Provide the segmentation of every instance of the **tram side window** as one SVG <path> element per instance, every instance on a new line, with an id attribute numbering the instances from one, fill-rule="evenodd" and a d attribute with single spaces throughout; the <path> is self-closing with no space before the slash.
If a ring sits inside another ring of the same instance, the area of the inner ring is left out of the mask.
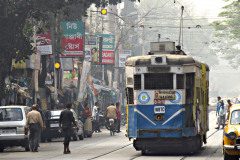
<path id="1" fill-rule="evenodd" d="M 141 90 L 141 75 L 134 75 L 134 90 Z"/>
<path id="2" fill-rule="evenodd" d="M 173 74 L 171 73 L 148 73 L 143 75 L 145 76 L 144 79 L 144 85 L 145 89 L 173 89 Z"/>
<path id="3" fill-rule="evenodd" d="M 133 88 L 126 88 L 126 94 L 127 100 L 127 104 L 134 104 L 134 97 L 133 92 Z"/>
<path id="4" fill-rule="evenodd" d="M 184 89 L 184 74 L 177 74 L 177 89 Z"/>
<path id="5" fill-rule="evenodd" d="M 186 104 L 193 104 L 194 100 L 194 80 L 195 74 L 193 73 L 187 73 L 186 76 Z"/>
<path id="6" fill-rule="evenodd" d="M 187 73 L 186 76 L 186 109 L 185 107 L 186 111 L 185 110 L 186 117 L 185 121 L 186 127 L 194 127 L 193 113 L 191 112 L 193 112 L 193 108 L 192 108 L 194 100 L 194 80 L 195 74 L 193 73 Z"/>

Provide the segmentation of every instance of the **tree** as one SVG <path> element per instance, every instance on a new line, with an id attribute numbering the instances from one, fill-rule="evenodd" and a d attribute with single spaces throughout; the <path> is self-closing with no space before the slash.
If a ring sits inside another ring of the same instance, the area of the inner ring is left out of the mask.
<path id="1" fill-rule="evenodd" d="M 27 56 L 31 53 L 31 48 L 29 39 L 25 36 L 23 32 L 22 32 L 24 27 L 26 18 L 28 17 L 28 13 L 30 10 L 29 6 L 25 3 L 22 3 L 22 1 L 16 1 L 8 0 L 10 1 L 1 0 L 0 5 L 4 11 L 1 16 L 0 19 L 0 53 L 0 62 L 2 67 L 0 67 L 0 100 L 4 95 L 4 91 L 5 85 L 4 80 L 9 73 L 11 69 L 12 59 L 14 58 L 17 60 L 23 59 L 28 57 Z"/>
<path id="2" fill-rule="evenodd" d="M 240 39 L 240 27 L 239 29 L 240 21 L 240 1 L 232 0 L 224 0 L 229 3 L 224 7 L 223 6 L 223 11 L 218 15 L 224 19 L 216 21 L 212 23 L 216 31 L 216 41 L 214 41 L 215 51 L 216 51 L 226 59 L 227 59 L 232 67 L 237 68 L 239 66 L 238 62 L 240 58 L 240 55 L 238 54 L 240 47 L 238 42 Z"/>
<path id="3" fill-rule="evenodd" d="M 29 19 L 34 19 L 37 21 L 43 21 L 49 25 L 49 19 L 45 17 L 50 13 L 57 13 L 61 11 L 63 12 L 64 18 L 69 18 L 73 17 L 76 18 L 72 13 L 76 13 L 76 12 L 72 12 L 75 7 L 75 11 L 77 6 L 82 6 L 77 10 L 78 15 L 76 16 L 80 19 L 82 15 L 86 15 L 86 9 L 93 3 L 100 6 L 104 6 L 108 4 L 105 0 L 100 1 L 98 0 L 36 0 L 31 0 L 33 1 L 25 0 L 0 0 L 0 47 L 0 64 L 5 67 L 0 67 L 0 100 L 3 98 L 5 85 L 4 81 L 11 71 L 11 67 L 12 59 L 20 60 L 25 59 L 32 53 L 32 47 L 30 44 L 32 25 L 30 23 Z M 121 2 L 121 0 L 113 0 L 108 3 L 115 4 Z M 30 34 L 26 34 L 26 30 L 30 32 Z"/>
<path id="4" fill-rule="evenodd" d="M 219 15 L 219 17 L 225 18 L 223 20 L 215 21 L 213 24 L 215 28 L 218 32 L 219 36 L 223 36 L 227 33 L 231 35 L 229 36 L 234 39 L 240 39 L 240 27 L 239 29 L 240 21 L 240 1 L 232 0 L 225 0 L 225 1 L 230 3 L 224 7 L 223 6 L 223 10 Z"/>

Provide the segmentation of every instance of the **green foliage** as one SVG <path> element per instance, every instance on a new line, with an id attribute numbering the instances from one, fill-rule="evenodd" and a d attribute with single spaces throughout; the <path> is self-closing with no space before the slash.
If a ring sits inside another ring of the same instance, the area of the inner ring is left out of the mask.
<path id="1" fill-rule="evenodd" d="M 223 17 L 224 19 L 225 20 L 215 21 L 213 24 L 213 25 L 217 31 L 224 31 L 225 33 L 229 33 L 231 37 L 232 38 L 236 39 L 240 39 L 240 5 L 240 1 L 232 0 L 225 0 L 230 3 L 224 7 L 223 6 L 223 10 L 219 15 L 219 17 Z"/>

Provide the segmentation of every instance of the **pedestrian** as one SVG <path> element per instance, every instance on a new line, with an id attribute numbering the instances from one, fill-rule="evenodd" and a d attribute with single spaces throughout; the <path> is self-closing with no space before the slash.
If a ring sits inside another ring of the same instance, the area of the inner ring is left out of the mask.
<path id="1" fill-rule="evenodd" d="M 41 115 L 43 122 L 44 128 L 46 128 L 45 122 L 46 124 L 46 119 L 44 111 L 42 109 L 41 101 L 38 97 L 37 99 L 37 102 L 36 107 L 37 105 L 37 110 Z M 38 145 L 41 139 L 42 133 L 42 132 L 39 133 L 38 143 Z M 40 146 L 41 145 L 37 146 L 40 147 Z"/>
<path id="2" fill-rule="evenodd" d="M 231 110 L 232 104 L 230 99 L 228 99 L 227 102 L 228 103 L 227 110 L 227 120 L 229 118 L 230 108 Z"/>
<path id="3" fill-rule="evenodd" d="M 89 107 L 88 108 L 88 104 L 86 101 L 84 105 L 84 110 L 83 115 L 85 120 L 84 125 L 84 132 L 85 136 L 90 137 L 92 136 L 93 129 L 92 118 L 92 113 Z"/>
<path id="4" fill-rule="evenodd" d="M 71 139 L 71 135 L 73 131 L 73 123 L 76 127 L 75 117 L 74 119 L 73 112 L 71 111 L 71 107 L 72 105 L 71 104 L 67 104 L 66 107 L 67 108 L 63 110 L 60 115 L 59 123 L 64 136 L 64 152 L 62 153 L 66 154 L 70 154 L 71 153 L 69 148 L 69 144 Z"/>
<path id="5" fill-rule="evenodd" d="M 224 104 L 223 99 L 222 101 L 220 96 L 216 98 L 218 99 L 218 101 L 216 109 L 217 122 L 218 126 L 217 125 L 216 129 L 219 129 L 221 124 L 223 127 L 225 124 L 225 115 Z"/>
<path id="6" fill-rule="evenodd" d="M 228 114 L 230 111 L 231 106 L 232 108 L 232 104 L 230 99 L 228 99 L 227 102 L 228 103 L 227 110 Z"/>
<path id="7" fill-rule="evenodd" d="M 99 125 L 99 106 L 97 101 L 94 106 L 92 111 L 93 123 L 93 131 L 97 132 L 101 132 Z"/>
<path id="8" fill-rule="evenodd" d="M 118 101 L 116 104 L 116 111 L 117 121 L 116 119 L 117 123 L 116 121 L 117 125 L 117 133 L 118 133 L 122 132 L 120 131 L 121 123 L 121 113 L 120 104 Z"/>
<path id="9" fill-rule="evenodd" d="M 44 127 L 43 121 L 41 115 L 37 110 L 37 106 L 35 103 L 32 107 L 32 111 L 30 111 L 27 115 L 27 128 L 29 128 L 30 134 L 29 136 L 30 148 L 32 152 L 38 152 L 39 140 L 39 134 L 41 133 L 41 129 L 45 128 Z"/>
<path id="10" fill-rule="evenodd" d="M 222 101 L 220 96 L 218 96 L 217 99 L 218 101 L 216 107 L 216 116 L 219 116 L 219 112 L 221 107 L 223 107 L 224 104 L 223 101 Z"/>

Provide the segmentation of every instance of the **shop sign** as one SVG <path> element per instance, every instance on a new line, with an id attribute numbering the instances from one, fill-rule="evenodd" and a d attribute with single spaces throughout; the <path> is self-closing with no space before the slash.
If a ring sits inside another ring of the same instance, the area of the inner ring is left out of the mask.
<path id="1" fill-rule="evenodd" d="M 61 44 L 63 52 L 62 54 L 65 56 L 84 56 L 83 50 L 84 40 L 84 23 L 81 21 L 63 21 L 65 22 L 61 22 L 61 26 L 63 33 Z"/>

